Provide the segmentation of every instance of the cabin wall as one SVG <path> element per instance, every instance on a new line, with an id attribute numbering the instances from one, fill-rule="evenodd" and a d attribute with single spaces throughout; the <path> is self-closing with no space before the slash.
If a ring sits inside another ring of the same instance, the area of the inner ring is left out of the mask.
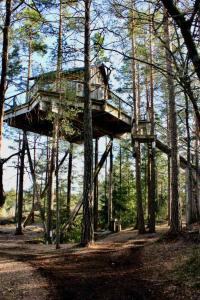
<path id="1" fill-rule="evenodd" d="M 77 97 L 84 97 L 84 92 L 83 73 L 79 73 L 77 74 L 62 74 L 63 78 L 61 80 L 61 88 L 62 86 L 61 92 L 63 92 L 67 94 L 67 91 L 71 90 L 73 94 L 74 91 Z M 103 76 L 102 75 L 98 68 L 92 68 L 91 73 L 91 98 L 94 100 L 104 100 L 108 98 L 108 87 L 105 85 Z M 56 92 L 57 86 L 56 82 L 55 77 L 53 78 L 47 78 L 49 79 L 42 78 L 35 84 L 34 89 L 35 91 L 38 90 L 49 92 Z"/>

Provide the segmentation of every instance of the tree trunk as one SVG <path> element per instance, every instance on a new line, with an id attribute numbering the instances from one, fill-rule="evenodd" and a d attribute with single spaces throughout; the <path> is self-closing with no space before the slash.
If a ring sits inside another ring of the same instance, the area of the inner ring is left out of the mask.
<path id="1" fill-rule="evenodd" d="M 131 131 L 132 141 L 132 145 L 133 157 L 135 157 L 135 166 L 136 172 L 135 170 L 136 178 L 136 192 L 137 214 L 137 227 L 139 231 L 139 233 L 145 233 L 144 217 L 142 200 L 141 179 L 141 163 L 140 144 L 139 142 L 134 140 L 134 136 L 138 133 L 138 127 L 140 115 L 139 111 L 140 107 L 139 94 L 139 84 L 138 86 L 137 88 L 136 80 L 136 67 L 135 60 L 132 60 L 132 84 L 133 100 L 134 112 L 133 110 L 132 125 Z M 131 36 L 132 50 L 132 56 L 135 57 L 135 48 L 136 50 L 135 41 L 135 28 L 134 15 L 135 3 L 133 0 L 132 7 L 132 15 L 131 26 L 132 32 Z M 138 84 L 139 82 L 139 75 L 138 77 Z M 137 89 L 138 88 L 138 96 L 137 93 Z"/>
<path id="2" fill-rule="evenodd" d="M 60 205 L 59 188 L 59 172 L 56 172 L 56 249 L 59 249 L 60 247 Z M 59 162 L 59 138 L 57 135 L 56 142 L 56 170 L 58 170 Z"/>
<path id="3" fill-rule="evenodd" d="M 169 125 L 170 133 L 171 155 L 171 215 L 170 230 L 173 234 L 177 234 L 180 230 L 179 209 L 179 177 L 178 154 L 178 141 L 177 118 L 176 110 L 175 93 L 175 88 L 173 79 L 171 75 L 173 70 L 171 58 L 169 51 L 167 49 L 170 49 L 170 38 L 168 20 L 166 13 L 166 17 L 164 25 L 165 43 L 166 41 L 166 63 L 168 75 L 167 76 L 168 91 L 169 101 Z"/>
<path id="4" fill-rule="evenodd" d="M 109 169 L 110 167 L 109 172 L 109 189 L 108 206 L 108 228 L 111 228 L 111 223 L 113 216 L 113 143 L 110 150 L 110 162 Z"/>
<path id="5" fill-rule="evenodd" d="M 59 162 L 59 118 L 61 107 L 62 98 L 61 91 L 61 85 L 62 85 L 61 81 L 62 61 L 62 1 L 60 0 L 59 5 L 59 28 L 58 41 L 57 62 L 57 77 L 56 90 L 59 94 L 58 113 L 55 118 L 54 123 L 54 134 L 53 138 L 55 141 L 55 153 L 56 159 L 55 157 L 56 165 L 56 170 L 58 170 Z M 60 249 L 60 207 L 59 186 L 59 171 L 55 172 L 56 180 L 56 232 L 56 249 Z"/>
<path id="6" fill-rule="evenodd" d="M 200 217 L 199 198 L 200 194 L 199 193 L 199 133 L 198 122 L 197 118 L 195 118 L 196 132 L 195 149 L 195 163 L 196 169 L 195 176 L 196 180 L 195 189 L 195 199 L 196 217 L 197 221 L 199 221 Z"/>
<path id="7" fill-rule="evenodd" d="M 6 15 L 3 30 L 2 52 L 1 71 L 0 92 L 0 166 L 0 196 L 0 207 L 3 206 L 3 205 L 5 201 L 5 197 L 3 187 L 3 161 L 1 164 L 2 154 L 2 145 L 3 127 L 4 107 L 5 98 L 6 86 L 7 69 L 8 63 L 8 59 L 9 39 L 9 32 L 11 17 L 11 8 L 12 0 L 6 0 Z"/>
<path id="8" fill-rule="evenodd" d="M 176 5 L 175 4 L 173 0 L 162 0 L 164 6 L 169 14 L 173 18 L 177 25 L 180 29 L 188 51 L 188 56 L 192 62 L 197 75 L 200 81 L 200 58 L 195 42 L 191 29 L 193 28 L 192 25 L 191 21 L 194 21 L 192 20 L 187 20 L 184 13 L 180 11 Z M 195 111 L 198 122 L 198 126 L 200 126 L 200 115 L 198 109 Z M 197 12 L 199 8 L 199 1 L 196 1 L 194 9 L 197 9 L 196 13 Z"/>
<path id="9" fill-rule="evenodd" d="M 3 206 L 5 202 L 5 197 L 3 187 L 3 161 L 4 160 L 0 161 L 0 207 L 4 207 Z"/>
<path id="10" fill-rule="evenodd" d="M 193 208 L 192 210 L 193 202 L 193 198 L 192 185 L 193 181 L 192 176 L 191 155 L 190 135 L 189 120 L 189 114 L 188 99 L 186 94 L 185 96 L 186 105 L 185 114 L 186 122 L 187 140 L 187 159 L 186 178 L 186 225 L 188 225 L 192 223 L 193 216 Z"/>
<path id="11" fill-rule="evenodd" d="M 142 198 L 141 179 L 141 157 L 140 148 L 140 144 L 137 140 L 135 143 L 136 162 L 135 166 L 136 170 L 136 188 L 137 206 L 137 227 L 140 234 L 146 233 L 145 232 L 144 216 L 143 209 Z"/>
<path id="12" fill-rule="evenodd" d="M 22 149 L 20 157 L 20 162 L 19 179 L 19 185 L 18 202 L 18 208 L 17 221 L 17 225 L 15 235 L 21 235 L 23 234 L 22 229 L 22 223 L 23 205 L 23 195 L 24 177 L 24 167 L 25 151 L 26 145 L 25 132 L 23 135 Z"/>
<path id="13" fill-rule="evenodd" d="M 84 122 L 83 126 L 84 132 L 84 173 L 83 196 L 83 218 L 82 227 L 81 244 L 84 246 L 88 246 L 92 243 L 94 239 L 93 220 L 93 145 L 92 120 L 92 116 L 91 87 L 91 83 L 90 46 L 90 40 L 91 36 L 90 27 L 90 12 L 91 0 L 85 0 L 85 29 L 84 52 L 84 63 L 85 67 L 84 78 Z"/>
<path id="14" fill-rule="evenodd" d="M 155 208 L 156 194 L 155 192 L 156 188 L 156 184 L 155 179 L 156 181 L 155 174 L 155 142 L 150 142 L 148 146 L 149 148 L 149 158 L 148 156 L 150 168 L 150 172 L 149 177 L 150 175 L 149 190 L 149 199 L 148 197 L 149 205 L 148 203 L 149 211 L 149 232 L 153 233 L 154 231 L 155 233 Z M 149 106 L 150 111 L 151 133 L 151 135 L 154 135 L 154 128 L 155 126 L 154 121 L 155 123 L 154 116 L 154 90 L 153 73 L 153 69 L 151 65 L 150 70 L 150 108 Z M 150 37 L 150 62 L 152 65 L 153 61 L 152 38 L 152 26 L 151 21 L 149 27 Z"/>
<path id="15" fill-rule="evenodd" d="M 36 184 L 37 183 L 33 182 L 33 192 L 32 205 L 33 215 L 32 213 L 32 218 L 31 222 L 34 223 L 35 219 L 34 207 L 36 199 Z M 36 137 L 34 137 L 34 147 L 33 152 L 34 150 L 33 157 L 33 161 L 34 175 L 36 172 Z"/>
<path id="16" fill-rule="evenodd" d="M 70 147 L 69 157 L 68 164 L 68 170 L 67 187 L 67 217 L 68 219 L 70 215 L 71 203 L 71 191 L 72 175 L 72 170 L 73 154 L 73 144 L 71 144 Z"/>
<path id="17" fill-rule="evenodd" d="M 55 196 L 54 191 L 55 173 L 55 165 L 56 147 L 56 142 L 55 137 L 53 137 L 51 151 L 51 159 L 49 164 L 48 179 L 48 184 L 47 203 L 47 214 L 46 218 L 47 222 L 46 227 L 46 242 L 49 244 L 53 243 L 52 242 L 52 216 L 53 204 Z M 55 133 L 55 129 L 54 127 L 54 131 Z"/>
<path id="18" fill-rule="evenodd" d="M 98 227 L 98 176 L 96 176 L 96 178 L 94 180 L 94 231 L 97 231 Z M 95 170 L 98 164 L 98 137 L 95 141 Z"/>

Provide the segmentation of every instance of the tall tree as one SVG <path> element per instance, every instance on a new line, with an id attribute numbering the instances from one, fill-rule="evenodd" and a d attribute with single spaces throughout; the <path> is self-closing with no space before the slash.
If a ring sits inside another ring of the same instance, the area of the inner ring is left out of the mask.
<path id="1" fill-rule="evenodd" d="M 8 60 L 9 40 L 9 32 L 11 20 L 11 8 L 12 0 L 6 0 L 6 13 L 4 25 L 3 29 L 3 33 L 2 54 L 1 71 L 0 92 L 0 167 L 1 165 L 0 174 L 0 206 L 2 206 L 4 202 L 3 180 L 3 164 L 1 163 L 2 155 L 2 143 L 3 127 L 4 107 L 5 98 L 6 86 L 7 71 L 8 65 Z"/>
<path id="2" fill-rule="evenodd" d="M 153 142 L 148 143 L 148 149 L 149 153 L 148 157 L 149 163 L 148 161 L 149 167 L 149 178 L 148 197 L 149 219 L 149 232 L 155 232 L 155 208 L 156 188 L 156 184 L 155 163 L 155 141 Z M 150 131 L 151 137 L 155 135 L 155 128 L 154 107 L 154 88 L 153 67 L 152 68 L 153 61 L 153 55 L 152 34 L 152 21 L 150 17 L 149 25 L 150 45 L 149 44 L 150 50 L 150 65 L 151 63 L 150 70 L 150 97 L 149 114 L 151 125 L 151 133 Z M 150 13 L 150 8 L 149 11 Z"/>
<path id="3" fill-rule="evenodd" d="M 23 234 L 22 230 L 22 226 L 23 208 L 23 202 L 24 184 L 24 170 L 25 164 L 24 166 L 25 154 L 26 142 L 25 137 L 25 133 L 23 134 L 22 147 L 20 157 L 20 162 L 19 177 L 19 181 L 18 196 L 18 200 L 17 223 L 15 235 L 21 235 Z"/>
<path id="4" fill-rule="evenodd" d="M 176 105 L 175 90 L 175 86 L 173 78 L 171 74 L 173 74 L 173 70 L 172 59 L 170 53 L 171 46 L 170 43 L 170 35 L 169 30 L 168 15 L 166 11 L 165 15 L 164 32 L 165 36 L 166 50 L 165 49 L 166 55 L 167 81 L 168 86 L 168 90 L 169 120 L 170 138 L 171 156 L 171 212 L 170 231 L 174 234 L 178 233 L 180 229 L 179 210 L 179 173 L 178 152 L 178 135 L 177 120 Z"/>
<path id="5" fill-rule="evenodd" d="M 131 131 L 132 137 L 132 141 L 133 153 L 135 157 L 136 181 L 136 187 L 137 209 L 137 226 L 140 234 L 145 232 L 144 217 L 142 198 L 141 177 L 141 152 L 139 139 L 135 141 L 135 137 L 139 134 L 139 130 L 140 108 L 140 99 L 139 84 L 137 84 L 137 74 L 139 78 L 139 71 L 138 74 L 136 72 L 136 63 L 134 59 L 132 61 L 132 85 L 133 101 L 133 105 L 134 109 L 132 119 L 132 127 Z M 131 21 L 131 37 L 132 51 L 132 55 L 134 58 L 136 53 L 135 32 L 135 13 L 134 15 L 135 7 L 135 1 L 132 2 Z"/>
<path id="6" fill-rule="evenodd" d="M 94 238 L 93 221 L 93 145 L 92 120 L 92 113 L 91 90 L 91 51 L 90 47 L 91 31 L 90 27 L 91 25 L 91 0 L 85 0 L 84 4 L 85 6 L 85 23 L 84 27 L 85 32 L 84 43 L 84 64 L 85 68 L 84 77 L 84 122 L 83 126 L 84 132 L 84 166 L 83 199 L 83 218 L 82 227 L 81 244 L 84 246 L 88 246 L 92 243 Z"/>
<path id="7" fill-rule="evenodd" d="M 173 19 L 178 27 L 181 31 L 186 47 L 188 51 L 188 56 L 191 61 L 192 61 L 194 68 L 199 80 L 200 80 L 200 56 L 198 52 L 197 46 L 195 42 L 195 38 L 192 33 L 192 29 L 194 24 L 194 21 L 197 16 L 198 19 L 198 14 L 200 7 L 200 0 L 195 0 L 193 3 L 192 1 L 193 7 L 190 8 L 192 12 L 191 13 L 191 17 L 188 19 L 186 19 L 185 14 L 179 9 L 178 4 L 174 3 L 176 2 L 172 0 L 162 0 L 162 2 L 164 6 L 169 14 Z M 199 129 L 200 127 L 200 114 L 197 103 L 193 97 L 189 97 L 192 102 L 193 106 L 196 116 L 198 124 Z"/>

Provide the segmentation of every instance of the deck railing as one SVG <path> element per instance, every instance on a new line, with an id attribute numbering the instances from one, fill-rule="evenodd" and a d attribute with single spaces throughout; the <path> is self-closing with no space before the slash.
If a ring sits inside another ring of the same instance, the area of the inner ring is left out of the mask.
<path id="1" fill-rule="evenodd" d="M 132 114 L 133 108 L 131 104 L 121 98 L 113 92 L 112 91 L 108 91 L 110 92 L 108 93 L 110 97 L 109 98 L 108 100 L 107 98 L 107 102 L 112 105 L 116 108 L 117 108 L 119 112 L 119 116 L 122 112 L 128 115 L 129 116 L 133 115 Z"/>

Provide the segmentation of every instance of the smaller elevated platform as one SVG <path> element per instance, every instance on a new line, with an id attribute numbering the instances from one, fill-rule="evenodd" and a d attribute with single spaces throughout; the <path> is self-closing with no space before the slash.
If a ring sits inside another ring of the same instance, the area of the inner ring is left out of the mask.
<path id="1" fill-rule="evenodd" d="M 139 141 L 141 143 L 145 143 L 152 142 L 156 140 L 156 135 L 151 135 L 145 134 L 147 135 L 139 134 L 133 134 L 132 136 L 135 141 Z"/>

